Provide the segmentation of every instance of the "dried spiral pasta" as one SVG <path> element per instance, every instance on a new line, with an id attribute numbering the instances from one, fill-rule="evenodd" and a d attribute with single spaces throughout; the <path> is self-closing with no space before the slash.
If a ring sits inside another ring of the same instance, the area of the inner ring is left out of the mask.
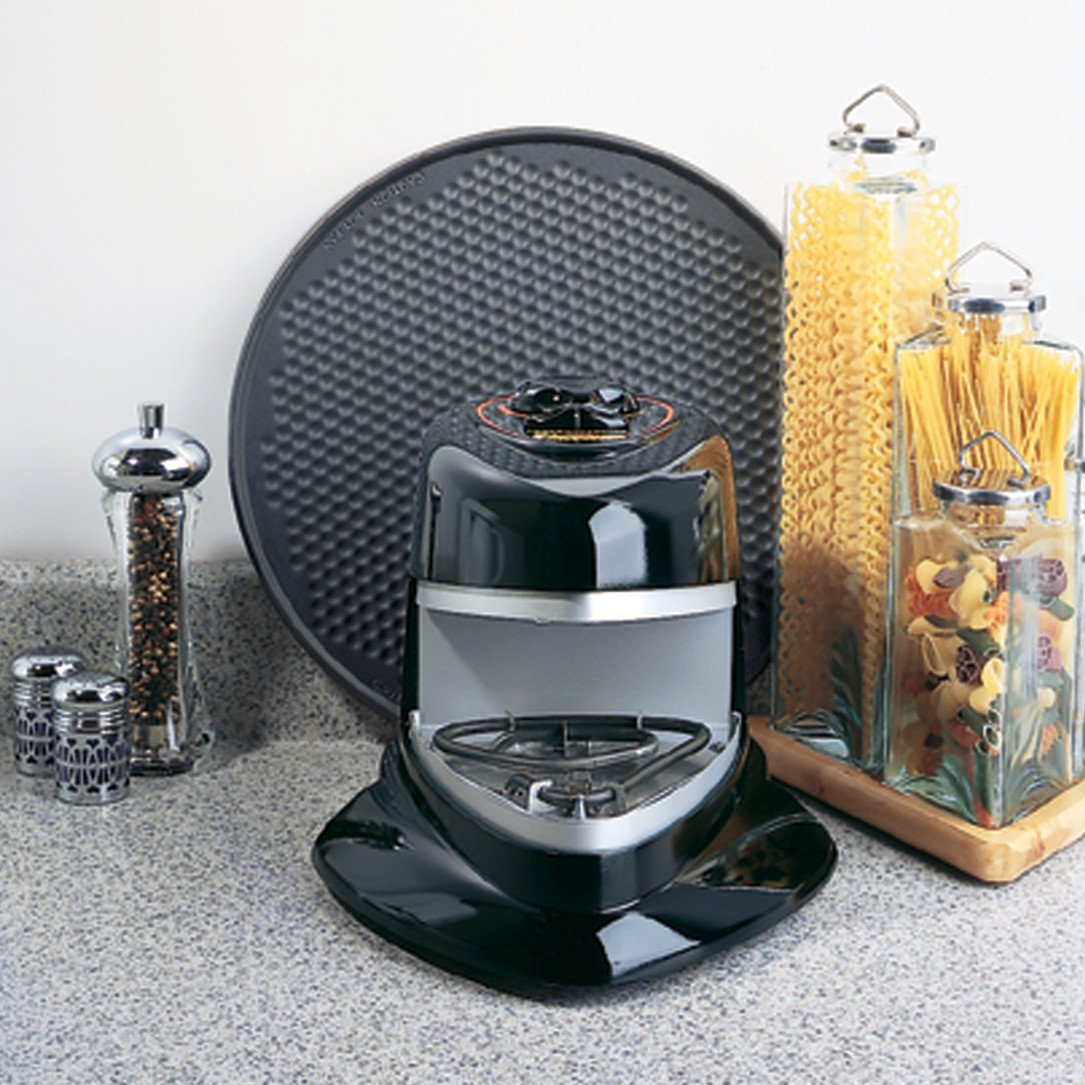
<path id="1" fill-rule="evenodd" d="M 929 320 L 930 297 L 957 248 L 956 195 L 951 188 L 929 189 L 921 177 L 910 178 L 914 192 L 879 195 L 862 189 L 858 173 L 836 183 L 799 185 L 789 201 L 785 285 L 787 297 L 784 360 L 775 700 L 775 713 L 785 728 L 801 735 L 802 719 L 842 721 L 852 758 L 868 763 L 873 755 L 877 686 L 885 656 L 885 623 L 893 452 L 893 351 L 897 342 L 920 331 Z"/>

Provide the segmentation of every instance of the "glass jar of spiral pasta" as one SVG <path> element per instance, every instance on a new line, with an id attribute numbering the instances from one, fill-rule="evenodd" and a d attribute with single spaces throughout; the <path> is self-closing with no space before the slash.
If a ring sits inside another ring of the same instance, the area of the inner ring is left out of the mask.
<path id="1" fill-rule="evenodd" d="M 885 626 L 892 500 L 893 349 L 896 343 L 925 329 L 932 320 L 931 298 L 958 248 L 957 189 L 934 181 L 929 166 L 935 140 L 921 132 L 918 113 L 891 88 L 879 84 L 843 110 L 844 130 L 829 138 L 831 162 L 828 176 L 792 184 L 787 191 L 783 395 L 773 715 L 777 729 L 810 746 L 875 772 L 881 767 L 881 690 L 886 656 Z"/>
<path id="2" fill-rule="evenodd" d="M 168 774 L 188 771 L 212 741 L 212 730 L 199 688 L 188 613 L 188 557 L 195 516 L 201 499 L 196 487 L 210 469 L 209 451 L 191 435 L 165 426 L 163 404 L 149 401 L 138 406 L 138 427 L 113 435 L 94 453 L 93 470 L 105 488 L 103 505 L 118 557 L 120 606 L 116 643 L 116 666 L 129 680 L 133 773 Z"/>
<path id="3" fill-rule="evenodd" d="M 884 781 L 900 791 L 922 797 L 986 828 L 1001 827 L 1028 813 L 1082 775 L 1074 756 L 1081 743 L 1081 723 L 1073 708 L 1076 648 L 1076 524 L 1047 518 L 1053 487 L 1032 471 L 1015 446 L 1003 434 L 989 430 L 962 445 L 955 473 L 933 480 L 934 508 L 912 512 L 894 524 L 894 556 L 890 616 L 892 651 L 888 685 L 888 756 Z"/>

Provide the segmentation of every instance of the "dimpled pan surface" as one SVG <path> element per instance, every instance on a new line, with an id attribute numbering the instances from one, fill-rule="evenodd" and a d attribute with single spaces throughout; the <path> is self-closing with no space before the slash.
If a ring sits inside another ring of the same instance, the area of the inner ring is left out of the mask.
<path id="1" fill-rule="evenodd" d="M 378 709 L 398 713 L 406 570 L 418 453 L 424 428 L 444 409 L 543 373 L 589 371 L 609 375 L 631 388 L 698 405 L 720 424 L 733 450 L 742 554 L 747 674 L 754 674 L 768 662 L 773 584 L 779 389 L 781 242 L 775 230 L 724 186 L 664 153 L 617 138 L 579 131 L 530 129 L 478 135 L 420 154 L 364 184 L 325 215 L 292 252 L 266 292 L 245 340 L 235 379 L 230 412 L 230 481 L 244 539 L 263 583 L 298 639 L 327 670 Z"/>

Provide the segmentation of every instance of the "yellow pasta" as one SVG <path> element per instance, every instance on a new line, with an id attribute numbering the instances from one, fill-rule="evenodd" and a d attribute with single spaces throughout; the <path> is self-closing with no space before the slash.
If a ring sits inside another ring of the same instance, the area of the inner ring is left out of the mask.
<path id="1" fill-rule="evenodd" d="M 1067 517 L 1066 457 L 1079 401 L 1080 357 L 1074 349 L 1036 340 L 1026 316 L 948 313 L 942 330 L 916 340 L 901 351 L 899 379 L 902 409 L 906 509 L 932 508 L 931 484 L 935 478 L 956 472 L 960 447 L 987 430 L 996 429 L 1016 448 L 1033 473 L 1042 476 L 1052 487 L 1047 513 L 1053 518 Z M 970 462 L 981 468 L 1019 470 L 994 440 L 978 445 Z"/>
<path id="2" fill-rule="evenodd" d="M 848 744 L 848 756 L 865 763 L 872 762 L 877 683 L 885 659 L 885 616 L 893 455 L 893 351 L 896 343 L 930 323 L 930 296 L 957 250 L 956 197 L 952 188 L 929 188 L 918 175 L 895 187 L 864 186 L 861 172 L 836 183 L 798 187 L 788 208 L 788 247 L 785 259 L 786 312 L 779 540 L 780 548 L 774 692 L 778 725 L 799 737 L 825 727 Z"/>

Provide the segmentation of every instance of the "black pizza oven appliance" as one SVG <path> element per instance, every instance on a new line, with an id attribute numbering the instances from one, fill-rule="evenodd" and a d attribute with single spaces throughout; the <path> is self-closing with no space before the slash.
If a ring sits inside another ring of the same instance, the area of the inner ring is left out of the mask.
<path id="1" fill-rule="evenodd" d="M 423 440 L 410 549 L 401 718 L 377 780 L 330 822 L 314 845 L 314 862 L 336 898 L 367 926 L 428 960 L 496 986 L 521 990 L 602 985 L 664 973 L 760 931 L 800 905 L 829 876 L 836 853 L 825 831 L 790 795 L 769 781 L 745 725 L 738 533 L 731 451 L 722 434 L 702 409 L 598 376 L 544 376 L 452 408 L 436 419 Z"/>

